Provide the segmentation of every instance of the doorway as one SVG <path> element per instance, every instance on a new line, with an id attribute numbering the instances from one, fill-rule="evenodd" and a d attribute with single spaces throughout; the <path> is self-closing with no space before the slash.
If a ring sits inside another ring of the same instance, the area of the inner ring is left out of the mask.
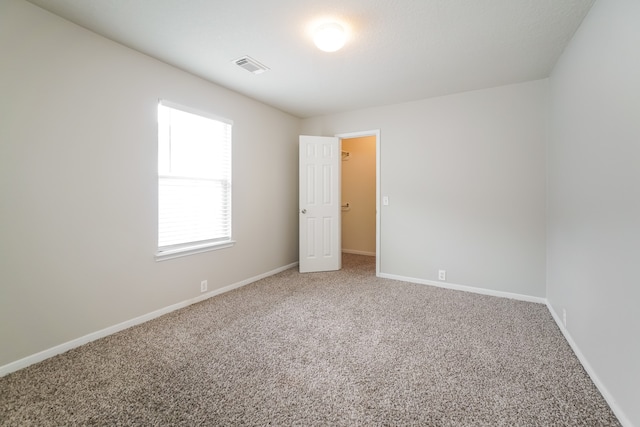
<path id="1" fill-rule="evenodd" d="M 371 256 L 375 256 L 376 262 L 376 276 L 380 271 L 380 246 L 379 231 L 380 227 L 379 206 L 379 159 L 380 145 L 379 130 L 335 135 L 341 139 L 341 197 L 342 201 L 341 214 L 341 230 L 342 252 Z"/>

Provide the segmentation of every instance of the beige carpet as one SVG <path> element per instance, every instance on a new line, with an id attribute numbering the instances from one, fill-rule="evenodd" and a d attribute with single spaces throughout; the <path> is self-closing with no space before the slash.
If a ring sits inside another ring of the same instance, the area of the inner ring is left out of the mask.
<path id="1" fill-rule="evenodd" d="M 545 306 L 376 278 L 373 258 L 345 254 L 342 272 L 302 274 L 293 269 L 73 350 L 0 379 L 0 424 L 13 426 L 112 425 L 196 425 L 405 426 L 614 426 L 619 424 L 564 339 Z"/>

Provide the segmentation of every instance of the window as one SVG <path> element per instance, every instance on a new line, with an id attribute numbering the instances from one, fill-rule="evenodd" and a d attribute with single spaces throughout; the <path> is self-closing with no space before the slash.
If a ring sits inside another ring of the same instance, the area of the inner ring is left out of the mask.
<path id="1" fill-rule="evenodd" d="M 155 259 L 160 260 L 231 246 L 233 242 L 231 238 L 231 140 L 232 122 L 163 101 L 158 106 L 159 143 L 158 148 L 158 252 Z"/>

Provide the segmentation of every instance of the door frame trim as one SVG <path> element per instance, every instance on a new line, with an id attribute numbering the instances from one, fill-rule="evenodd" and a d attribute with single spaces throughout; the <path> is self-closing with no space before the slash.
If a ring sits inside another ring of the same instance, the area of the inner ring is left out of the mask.
<path id="1" fill-rule="evenodd" d="M 333 135 L 339 138 L 340 145 L 340 149 L 342 149 L 342 139 L 347 139 L 371 136 L 375 136 L 376 140 L 376 188 L 375 192 L 376 196 L 376 265 L 376 276 L 380 277 L 381 253 L 381 244 L 380 233 L 381 227 L 380 190 L 381 174 L 380 176 L 381 164 L 381 134 L 380 129 L 372 129 L 374 130 L 351 132 L 337 134 Z M 340 174 L 340 178 L 342 181 L 342 174 Z"/>

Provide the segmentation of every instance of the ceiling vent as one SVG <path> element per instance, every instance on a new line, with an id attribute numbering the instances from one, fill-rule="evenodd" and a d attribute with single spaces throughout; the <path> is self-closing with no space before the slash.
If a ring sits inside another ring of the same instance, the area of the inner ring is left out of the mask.
<path id="1" fill-rule="evenodd" d="M 240 58 L 232 61 L 237 65 L 254 74 L 260 74 L 264 72 L 269 70 L 269 68 L 252 58 L 248 56 L 244 56 Z"/>

